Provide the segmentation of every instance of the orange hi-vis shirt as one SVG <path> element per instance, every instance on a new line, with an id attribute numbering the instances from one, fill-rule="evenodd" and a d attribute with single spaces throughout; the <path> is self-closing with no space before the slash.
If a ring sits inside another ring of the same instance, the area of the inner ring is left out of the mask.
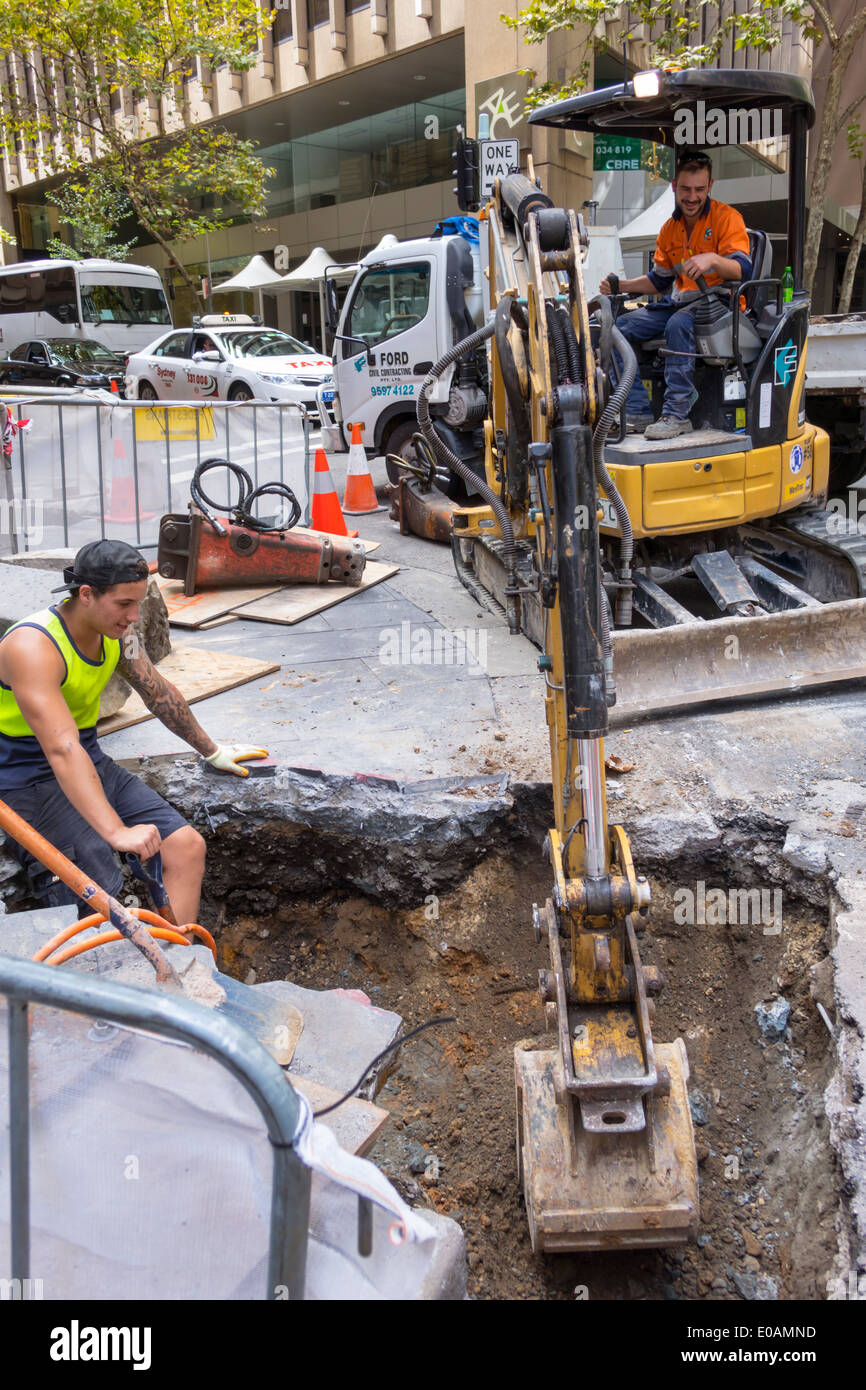
<path id="1" fill-rule="evenodd" d="M 741 264 L 743 281 L 751 277 L 749 237 L 742 215 L 735 208 L 708 198 L 690 234 L 679 209 L 664 223 L 658 235 L 653 268 L 649 275 L 661 292 L 668 292 L 674 277 L 673 267 L 694 256 L 710 252 L 736 260 Z M 674 300 L 699 289 L 695 281 L 684 275 L 678 275 Z M 722 277 L 713 271 L 704 276 L 709 287 L 721 283 Z"/>

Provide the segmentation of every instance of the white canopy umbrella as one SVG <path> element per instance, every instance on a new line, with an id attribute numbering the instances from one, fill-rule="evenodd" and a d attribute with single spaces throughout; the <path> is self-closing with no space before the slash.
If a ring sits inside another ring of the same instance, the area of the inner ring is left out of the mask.
<path id="1" fill-rule="evenodd" d="M 263 317 L 262 295 L 265 288 L 272 291 L 282 283 L 283 277 L 271 267 L 262 255 L 258 254 L 253 256 L 247 264 L 229 280 L 213 287 L 212 294 L 237 291 L 251 291 L 256 294 L 259 314 Z"/>
<path id="2" fill-rule="evenodd" d="M 672 216 L 675 209 L 675 200 L 671 184 L 666 184 L 660 196 L 634 219 L 620 229 L 619 236 L 623 252 L 636 252 L 652 250 L 656 244 L 658 234 L 663 224 Z"/>
<path id="3" fill-rule="evenodd" d="M 318 293 L 321 323 L 321 334 L 323 350 L 326 342 L 325 281 L 330 278 L 344 282 L 353 280 L 358 268 L 357 264 L 349 265 L 341 265 L 335 262 L 334 258 L 325 248 L 318 246 L 311 251 L 304 261 L 293 270 L 282 276 L 274 292 L 293 291 L 307 291 Z"/>

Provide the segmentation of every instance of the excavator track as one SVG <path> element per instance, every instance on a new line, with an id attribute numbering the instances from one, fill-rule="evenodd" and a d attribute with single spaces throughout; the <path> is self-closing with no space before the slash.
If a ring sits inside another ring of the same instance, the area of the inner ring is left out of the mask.
<path id="1" fill-rule="evenodd" d="M 621 630 L 613 632 L 614 672 L 617 696 L 611 715 L 614 724 L 637 717 L 659 717 L 690 705 L 743 701 L 866 678 L 866 537 L 854 534 L 828 534 L 827 527 L 835 513 L 816 508 L 789 515 L 779 527 L 742 527 L 738 536 L 745 552 L 815 599 L 810 605 L 748 617 L 726 616 L 656 628 Z M 504 595 L 506 580 L 502 541 L 494 536 L 475 537 L 471 564 L 479 587 L 496 597 Z M 539 596 L 533 592 L 532 545 L 518 541 L 519 573 L 524 590 L 521 605 L 521 630 L 543 649 L 543 619 Z"/>
<path id="2" fill-rule="evenodd" d="M 787 514 L 771 527 L 744 527 L 743 535 L 750 552 L 822 602 L 833 602 L 848 598 L 866 598 L 866 536 L 854 530 L 840 530 L 846 524 L 834 511 L 818 508 L 809 508 Z"/>

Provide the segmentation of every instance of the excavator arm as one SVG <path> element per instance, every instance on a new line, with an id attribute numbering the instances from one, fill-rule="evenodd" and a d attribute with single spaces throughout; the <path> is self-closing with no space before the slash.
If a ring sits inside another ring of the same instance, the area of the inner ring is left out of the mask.
<path id="1" fill-rule="evenodd" d="M 634 358 L 616 334 L 628 370 L 614 393 L 606 371 L 614 332 L 605 304 L 587 305 L 581 272 L 582 222 L 574 213 L 555 208 L 530 178 L 512 174 L 499 183 L 487 211 L 492 322 L 466 342 L 473 352 L 483 340 L 491 343 L 491 399 L 486 427 L 486 479 L 479 489 L 485 506 L 461 509 L 454 526 L 456 559 L 463 536 L 480 537 L 506 568 L 506 616 L 513 633 L 521 628 L 521 605 L 530 594 L 540 605 L 544 707 L 549 731 L 555 820 L 547 841 L 553 877 L 552 896 L 533 912 L 536 938 L 547 942 L 550 966 L 540 972 L 540 989 L 555 1047 L 516 1051 L 517 1156 L 534 1249 L 548 1251 L 669 1245 L 689 1240 L 698 1222 L 697 1168 L 687 1090 L 688 1067 L 683 1043 L 655 1044 L 652 1034 L 653 997 L 662 985 L 656 972 L 641 965 L 637 940 L 649 910 L 650 886 L 635 870 L 624 829 L 607 824 L 604 741 L 613 694 L 610 602 L 603 586 L 599 531 L 601 487 L 616 507 L 619 500 L 601 461 L 604 441 L 634 376 Z M 438 438 L 426 399 L 430 384 L 467 345 L 459 344 L 432 369 L 419 399 L 418 422 L 435 452 L 453 469 L 455 461 Z M 628 538 L 625 532 L 613 604 L 627 604 L 630 595 Z M 591 307 L 600 321 L 595 332 L 590 325 Z"/>

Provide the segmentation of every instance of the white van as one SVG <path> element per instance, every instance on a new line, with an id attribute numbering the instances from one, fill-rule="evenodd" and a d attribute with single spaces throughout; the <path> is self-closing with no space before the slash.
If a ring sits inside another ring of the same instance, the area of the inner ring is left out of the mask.
<path id="1" fill-rule="evenodd" d="M 93 339 L 124 355 L 144 347 L 173 323 L 159 273 L 152 267 L 92 258 L 78 261 L 55 259 L 21 262 L 0 268 L 0 356 L 6 357 L 10 350 L 26 340 L 53 338 Z"/>

